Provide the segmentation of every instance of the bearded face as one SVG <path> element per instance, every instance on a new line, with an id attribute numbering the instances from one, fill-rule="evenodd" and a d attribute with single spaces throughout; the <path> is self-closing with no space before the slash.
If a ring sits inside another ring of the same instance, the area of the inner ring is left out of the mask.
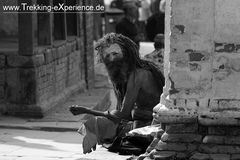
<path id="1" fill-rule="evenodd" d="M 118 44 L 114 43 L 115 44 L 112 44 L 108 47 L 104 48 L 106 49 L 103 49 L 102 57 L 101 57 L 103 61 L 106 66 L 114 62 L 122 59 L 123 58 L 123 54 L 121 48 Z"/>
<path id="2" fill-rule="evenodd" d="M 121 48 L 118 44 L 114 43 L 109 46 L 105 48 L 104 48 L 102 53 L 101 58 L 107 69 L 110 77 L 113 82 L 117 83 L 121 82 L 120 83 L 126 80 L 127 73 L 125 71 L 126 66 L 127 68 L 125 61 L 124 63 L 124 58 L 123 53 Z"/>

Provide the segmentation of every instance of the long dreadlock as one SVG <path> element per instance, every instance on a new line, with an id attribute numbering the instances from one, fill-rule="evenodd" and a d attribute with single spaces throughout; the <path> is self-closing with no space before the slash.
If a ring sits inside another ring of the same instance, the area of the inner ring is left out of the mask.
<path id="1" fill-rule="evenodd" d="M 137 68 L 142 68 L 151 71 L 156 81 L 160 91 L 162 92 L 162 89 L 165 83 L 165 80 L 163 75 L 158 66 L 154 64 L 154 63 L 140 58 L 139 53 L 138 46 L 130 39 L 120 34 L 113 33 L 109 33 L 99 40 L 96 46 L 96 51 L 97 49 L 99 56 L 100 54 L 100 59 L 102 59 L 103 49 L 108 47 L 112 44 L 116 43 L 117 44 L 121 47 L 123 54 L 124 59 L 127 63 L 129 66 L 129 70 L 130 72 L 134 71 L 135 72 Z M 116 84 L 111 78 L 112 84 L 113 82 L 114 91 L 116 95 L 118 103 L 117 109 L 120 109 L 126 92 L 127 81 L 126 84 L 122 85 Z"/>

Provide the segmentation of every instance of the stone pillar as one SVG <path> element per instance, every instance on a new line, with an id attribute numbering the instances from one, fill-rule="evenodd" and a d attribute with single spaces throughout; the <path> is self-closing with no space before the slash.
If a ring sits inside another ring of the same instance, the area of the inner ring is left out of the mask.
<path id="1" fill-rule="evenodd" d="M 94 66 L 91 64 L 94 64 L 94 51 L 93 44 L 94 34 L 93 36 L 94 29 L 93 31 L 94 24 L 94 20 L 93 13 L 86 13 L 88 14 L 83 14 L 83 24 L 84 48 L 84 55 L 85 75 L 85 79 L 87 83 L 87 88 L 89 89 L 94 87 L 94 74 L 95 76 L 94 70 Z M 87 4 L 82 4 L 85 5 Z"/>
<path id="2" fill-rule="evenodd" d="M 161 137 L 154 150 L 151 151 L 149 155 L 151 159 L 167 158 L 188 159 L 196 160 L 201 159 L 239 159 L 240 149 L 239 122 L 240 116 L 240 85 L 239 81 L 240 77 L 240 57 L 239 50 L 240 30 L 239 26 L 240 22 L 240 14 L 239 9 L 240 1 L 236 0 L 229 1 L 225 0 L 167 0 L 166 9 L 165 38 L 164 72 L 166 79 L 166 84 L 162 95 L 160 104 L 154 108 L 154 123 L 161 123 L 165 132 Z"/>
<path id="3" fill-rule="evenodd" d="M 27 114 L 33 116 L 40 116 L 41 111 L 40 107 L 35 105 L 36 103 L 36 74 L 35 67 L 40 64 L 44 62 L 44 55 L 37 55 L 34 50 L 37 45 L 37 39 L 36 35 L 37 31 L 37 15 L 32 13 L 21 13 L 21 10 L 18 14 L 18 36 L 19 46 L 17 54 L 8 55 L 6 60 L 8 67 L 6 70 L 6 100 L 9 102 L 7 106 L 7 112 L 14 114 L 23 115 L 23 116 Z M 29 5 L 37 3 L 31 0 L 18 0 L 18 3 L 21 7 L 21 4 L 25 3 Z"/>

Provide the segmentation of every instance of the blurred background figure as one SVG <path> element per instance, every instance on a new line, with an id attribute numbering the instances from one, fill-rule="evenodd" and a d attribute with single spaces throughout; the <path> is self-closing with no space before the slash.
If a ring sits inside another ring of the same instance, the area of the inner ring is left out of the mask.
<path id="1" fill-rule="evenodd" d="M 139 9 L 139 19 L 138 17 L 139 22 L 140 32 L 142 32 L 144 36 L 144 41 L 148 40 L 147 39 L 146 30 L 146 26 L 147 20 L 152 14 L 150 6 L 151 6 L 151 0 L 141 0 L 139 4 L 140 4 L 138 11 Z"/>
<path id="2" fill-rule="evenodd" d="M 154 14 L 158 12 L 159 12 L 159 8 L 161 0 L 151 0 L 150 11 L 151 9 L 152 14 Z"/>
<path id="3" fill-rule="evenodd" d="M 140 28 L 138 21 L 139 15 L 139 10 L 138 12 L 139 5 L 138 1 L 124 1 L 123 4 L 124 16 L 116 25 L 116 33 L 122 34 L 122 35 L 126 36 L 132 40 L 139 46 L 140 41 L 143 41 L 144 39 L 144 35 L 145 34 L 141 33 Z"/>
<path id="4" fill-rule="evenodd" d="M 139 8 L 139 21 L 146 22 L 147 20 L 152 14 L 150 7 L 151 5 L 151 0 L 141 0 L 140 3 L 141 6 Z"/>
<path id="5" fill-rule="evenodd" d="M 164 51 L 164 35 L 162 34 L 157 34 L 154 39 L 154 46 L 155 50 L 152 52 L 144 56 L 144 59 L 151 61 L 157 65 L 160 69 L 162 73 L 164 73 L 163 68 Z"/>
<path id="6" fill-rule="evenodd" d="M 155 3 L 152 3 L 151 8 L 152 9 L 154 14 L 150 17 L 148 18 L 146 26 L 146 31 L 148 40 L 153 41 L 155 36 L 160 33 L 160 34 L 164 34 L 165 17 L 165 6 L 166 0 L 161 0 L 159 3 L 159 5 L 158 12 L 154 6 L 153 8 L 153 4 L 158 4 L 158 1 L 155 1 Z"/>
<path id="7" fill-rule="evenodd" d="M 110 4 L 110 8 L 114 8 L 123 9 L 123 0 L 113 0 Z"/>

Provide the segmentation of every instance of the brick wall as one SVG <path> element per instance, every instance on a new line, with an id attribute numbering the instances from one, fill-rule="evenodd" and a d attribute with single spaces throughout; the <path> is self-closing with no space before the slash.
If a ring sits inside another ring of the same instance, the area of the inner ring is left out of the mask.
<path id="1" fill-rule="evenodd" d="M 70 42 L 66 42 L 66 43 L 56 47 L 42 50 L 41 52 L 45 59 L 45 63 L 37 67 L 36 66 L 37 88 L 37 97 L 38 97 L 37 101 L 41 103 L 43 101 L 47 100 L 53 96 L 54 96 L 62 92 L 67 88 L 75 84 L 84 79 L 81 78 L 83 73 L 80 69 L 81 58 L 80 55 L 80 45 L 77 40 L 74 40 Z"/>
<path id="2" fill-rule="evenodd" d="M 77 90 L 85 88 L 85 82 L 84 69 L 80 67 L 84 60 L 81 59 L 82 45 L 80 37 L 76 39 L 59 44 L 52 47 L 41 47 L 35 48 L 35 55 L 31 56 L 21 56 L 17 54 L 13 55 L 10 54 L 0 55 L 1 59 L 0 72 L 1 76 L 0 87 L 0 98 L 15 105 L 8 104 L 4 110 L 9 112 L 10 114 L 25 115 L 29 114 L 33 116 L 41 116 L 41 113 L 45 112 L 56 104 L 68 94 Z"/>

